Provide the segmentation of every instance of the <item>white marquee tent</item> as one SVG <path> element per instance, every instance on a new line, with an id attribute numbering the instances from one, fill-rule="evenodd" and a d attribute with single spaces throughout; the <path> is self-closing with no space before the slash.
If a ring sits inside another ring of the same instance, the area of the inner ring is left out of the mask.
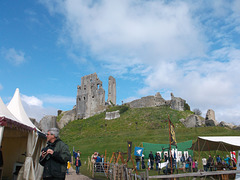
<path id="1" fill-rule="evenodd" d="M 214 136 L 204 137 L 200 136 L 202 137 L 198 137 L 197 141 L 192 145 L 192 149 L 194 150 L 203 151 L 210 151 L 214 150 L 229 151 L 235 151 L 240 150 L 240 136 Z"/>
<path id="2" fill-rule="evenodd" d="M 46 145 L 46 139 L 30 120 L 27 115 L 22 105 L 20 97 L 19 89 L 16 89 L 15 93 L 7 108 L 0 97 L 0 142 L 2 146 L 3 158 L 4 163 L 3 168 L 3 177 L 10 179 L 17 175 L 15 173 L 19 171 L 18 175 L 18 179 L 23 179 L 34 180 L 41 179 L 43 169 L 38 162 L 41 149 Z M 20 171 L 19 168 L 22 167 Z"/>

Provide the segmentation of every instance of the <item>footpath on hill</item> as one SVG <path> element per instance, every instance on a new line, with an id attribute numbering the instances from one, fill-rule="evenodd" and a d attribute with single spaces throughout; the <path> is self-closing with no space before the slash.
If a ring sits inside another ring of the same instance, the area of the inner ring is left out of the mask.
<path id="1" fill-rule="evenodd" d="M 81 174 L 76 174 L 75 170 L 71 167 L 70 166 L 69 172 L 70 173 L 66 175 L 66 180 L 92 180 L 90 178 Z"/>

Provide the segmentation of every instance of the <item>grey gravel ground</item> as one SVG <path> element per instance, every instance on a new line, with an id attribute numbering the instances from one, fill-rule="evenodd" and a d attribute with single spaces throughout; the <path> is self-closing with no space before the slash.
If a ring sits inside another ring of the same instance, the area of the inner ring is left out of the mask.
<path id="1" fill-rule="evenodd" d="M 69 174 L 67 175 L 66 176 L 66 180 L 92 180 L 90 178 L 81 174 L 76 174 L 75 170 L 71 167 L 69 170 Z"/>

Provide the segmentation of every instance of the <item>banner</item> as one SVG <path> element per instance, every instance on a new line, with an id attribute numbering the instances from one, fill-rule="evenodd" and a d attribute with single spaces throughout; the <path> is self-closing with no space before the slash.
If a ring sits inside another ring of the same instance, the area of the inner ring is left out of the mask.
<path id="1" fill-rule="evenodd" d="M 237 170 L 240 170 L 240 151 L 238 151 L 238 155 L 237 166 Z M 240 174 L 236 174 L 235 180 L 240 180 Z"/>
<path id="2" fill-rule="evenodd" d="M 132 146 L 132 142 L 130 141 L 126 142 L 128 143 L 128 160 L 132 159 L 131 158 Z"/>
<path id="3" fill-rule="evenodd" d="M 170 128 L 170 135 L 171 141 L 171 145 L 175 145 L 177 148 L 177 143 L 175 133 L 174 126 L 170 120 L 169 118 Z"/>
<path id="4" fill-rule="evenodd" d="M 142 156 L 143 150 L 143 148 L 139 147 L 135 147 L 134 154 L 136 156 Z"/>
<path id="5" fill-rule="evenodd" d="M 236 163 L 237 163 L 236 156 L 236 152 L 235 151 L 231 151 L 230 153 L 231 155 L 231 159 Z"/>

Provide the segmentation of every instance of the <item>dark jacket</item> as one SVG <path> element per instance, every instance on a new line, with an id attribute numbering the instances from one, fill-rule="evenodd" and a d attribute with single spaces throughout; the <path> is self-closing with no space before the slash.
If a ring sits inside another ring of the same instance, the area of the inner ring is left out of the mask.
<path id="1" fill-rule="evenodd" d="M 149 154 L 149 159 L 152 161 L 154 161 L 154 157 L 152 153 Z"/>
<path id="2" fill-rule="evenodd" d="M 81 165 L 81 160 L 80 159 L 76 159 L 75 164 L 76 167 L 80 167 Z M 78 162 L 78 166 L 77 164 Z"/>
<path id="3" fill-rule="evenodd" d="M 64 143 L 58 138 L 52 143 L 48 142 L 46 147 L 42 149 L 42 151 L 46 151 L 47 149 L 51 149 L 55 152 L 51 155 L 49 154 L 44 158 L 43 159 L 40 155 L 40 158 L 39 162 L 43 167 L 44 165 L 43 178 L 51 177 L 60 178 L 64 178 L 66 173 L 67 167 L 67 161 L 70 161 L 71 157 L 68 147 L 65 143 Z"/>

